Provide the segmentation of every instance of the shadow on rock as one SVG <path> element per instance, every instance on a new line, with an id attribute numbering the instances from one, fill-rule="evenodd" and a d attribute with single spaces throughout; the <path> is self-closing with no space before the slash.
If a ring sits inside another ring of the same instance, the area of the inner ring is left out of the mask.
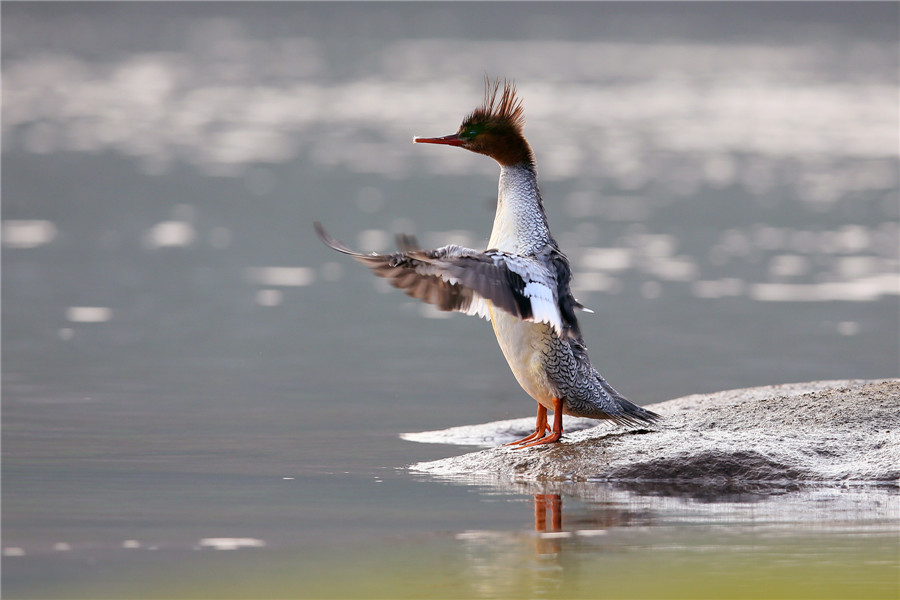
<path id="1" fill-rule="evenodd" d="M 711 451 L 696 455 L 652 460 L 616 469 L 603 479 L 611 484 L 633 492 L 650 495 L 685 497 L 703 501 L 752 502 L 802 489 L 803 481 L 809 479 L 808 474 L 792 466 L 781 463 L 754 452 L 741 452 L 727 453 Z"/>

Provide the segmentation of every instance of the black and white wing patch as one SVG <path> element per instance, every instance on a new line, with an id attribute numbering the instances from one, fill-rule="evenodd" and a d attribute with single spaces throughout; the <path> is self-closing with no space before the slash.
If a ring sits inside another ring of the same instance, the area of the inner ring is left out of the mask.
<path id="1" fill-rule="evenodd" d="M 454 245 L 431 250 L 421 250 L 411 236 L 397 236 L 399 252 L 390 254 L 365 254 L 356 252 L 329 236 L 320 223 L 315 223 L 317 233 L 326 245 L 353 258 L 369 267 L 377 275 L 388 279 L 392 285 L 402 290 L 410 296 L 434 305 L 442 311 L 457 311 L 490 319 L 488 302 L 496 308 L 528 321 L 549 323 L 560 337 L 577 336 L 577 322 L 563 317 L 559 306 L 557 273 L 533 258 L 516 256 L 493 250 L 483 252 Z"/>

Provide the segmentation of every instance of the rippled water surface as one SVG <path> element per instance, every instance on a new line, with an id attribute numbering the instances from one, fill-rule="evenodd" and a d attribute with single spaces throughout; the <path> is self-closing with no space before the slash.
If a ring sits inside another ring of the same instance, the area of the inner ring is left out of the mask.
<path id="1" fill-rule="evenodd" d="M 484 321 L 433 311 L 388 288 L 314 239 L 311 223 L 322 220 L 335 236 L 369 251 L 389 249 L 395 232 L 415 233 L 425 245 L 484 245 L 492 221 L 497 169 L 491 160 L 465 152 L 410 144 L 412 135 L 446 135 L 480 102 L 483 73 L 517 79 L 552 228 L 573 263 L 577 297 L 597 312 L 581 319 L 592 357 L 612 384 L 641 405 L 698 392 L 803 380 L 898 376 L 899 210 L 897 4 L 403 4 L 13 3 L 3 11 L 3 592 L 5 597 L 758 597 L 897 597 L 897 495 L 895 489 L 761 490 L 743 494 L 565 484 L 505 487 L 470 481 L 439 481 L 406 472 L 407 465 L 460 452 L 459 447 L 408 442 L 400 434 L 533 414 L 534 405 L 516 385 Z"/>

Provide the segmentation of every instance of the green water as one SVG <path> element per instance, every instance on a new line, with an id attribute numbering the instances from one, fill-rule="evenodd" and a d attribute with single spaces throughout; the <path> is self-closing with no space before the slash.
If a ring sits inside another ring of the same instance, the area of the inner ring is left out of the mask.
<path id="1" fill-rule="evenodd" d="M 612 526 L 595 522 L 598 511 L 579 506 L 571 518 L 564 514 L 560 531 L 492 530 L 385 535 L 381 540 L 338 545 L 313 541 L 291 548 L 247 548 L 234 550 L 143 548 L 97 551 L 72 549 L 65 559 L 38 558 L 33 568 L 52 567 L 51 574 L 67 574 L 65 585 L 35 585 L 19 597 L 118 598 L 543 598 L 896 598 L 898 590 L 898 537 L 893 523 L 772 524 L 653 524 L 655 515 L 644 514 L 645 524 Z M 525 516 L 530 502 L 506 499 L 507 509 Z"/>

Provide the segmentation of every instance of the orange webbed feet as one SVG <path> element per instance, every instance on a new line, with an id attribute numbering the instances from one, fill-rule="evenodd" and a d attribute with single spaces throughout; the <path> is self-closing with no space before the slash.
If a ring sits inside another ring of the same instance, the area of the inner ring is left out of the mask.
<path id="1" fill-rule="evenodd" d="M 516 449 L 522 449 L 557 442 L 560 440 L 563 433 L 562 424 L 562 400 L 558 398 L 554 398 L 554 421 L 552 429 L 549 428 L 547 422 L 547 409 L 542 405 L 539 406 L 535 432 L 523 439 L 508 445 L 516 445 Z"/>
<path id="2" fill-rule="evenodd" d="M 514 446 L 523 444 L 542 437 L 549 429 L 547 421 L 547 411 L 546 407 L 539 405 L 537 414 L 535 431 L 524 438 L 505 444 L 507 446 Z"/>

